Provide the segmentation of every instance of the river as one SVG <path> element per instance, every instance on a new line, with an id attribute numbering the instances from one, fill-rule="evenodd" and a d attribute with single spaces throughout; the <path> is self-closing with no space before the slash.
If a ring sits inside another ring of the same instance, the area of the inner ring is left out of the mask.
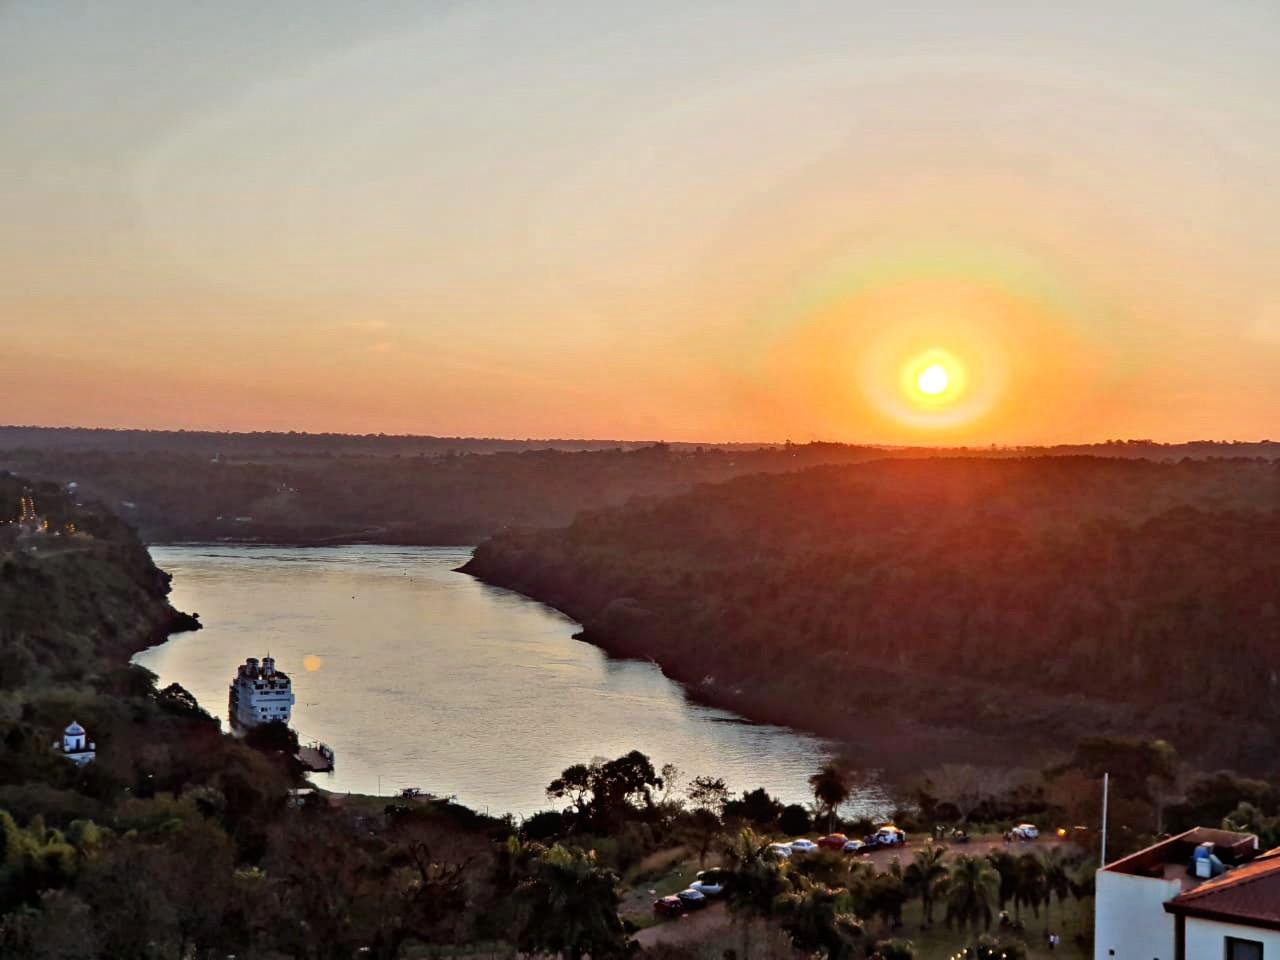
<path id="1" fill-rule="evenodd" d="M 471 553 L 468 549 L 360 546 L 309 548 L 216 545 L 154 547 L 154 561 L 173 575 L 173 603 L 181 610 L 199 613 L 204 630 L 180 634 L 136 657 L 134 661 L 189 690 L 226 727 L 227 685 L 245 657 L 271 654 L 294 681 L 293 725 L 303 740 L 323 740 L 336 750 L 337 770 L 312 779 L 330 791 L 391 794 L 411 785 L 490 813 L 525 815 L 548 807 L 544 787 L 568 765 L 640 749 L 658 766 L 673 762 L 687 779 L 703 774 L 723 777 L 734 792 L 761 786 L 785 802 L 811 802 L 806 779 L 833 752 L 831 743 L 786 728 L 751 724 L 730 713 L 694 703 L 652 663 L 612 660 L 595 647 L 572 639 L 578 625 L 551 608 L 455 571 Z M 846 812 L 875 814 L 888 806 L 883 792 L 873 783 L 857 791 Z"/>

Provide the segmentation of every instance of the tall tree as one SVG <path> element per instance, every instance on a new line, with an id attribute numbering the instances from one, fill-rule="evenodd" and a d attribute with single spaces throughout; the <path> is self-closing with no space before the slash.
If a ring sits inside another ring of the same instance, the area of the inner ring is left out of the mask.
<path id="1" fill-rule="evenodd" d="M 743 960 L 750 959 L 750 929 L 755 920 L 771 917 L 777 897 L 790 892 L 790 887 L 785 876 L 786 868 L 768 857 L 768 840 L 744 826 L 726 845 L 723 852 L 730 871 L 726 894 L 729 910 L 741 928 Z"/>
<path id="2" fill-rule="evenodd" d="M 1018 896 L 1020 873 L 1018 857 L 1006 849 L 995 849 L 986 854 L 987 859 L 999 873 L 1000 878 L 998 906 L 1002 912 L 1011 901 L 1014 905 L 1015 918 L 1020 922 L 1020 910 L 1021 902 Z"/>
<path id="3" fill-rule="evenodd" d="M 829 833 L 833 827 L 834 815 L 837 808 L 847 800 L 850 793 L 850 782 L 848 774 L 840 765 L 830 761 L 823 764 L 818 771 L 809 777 L 809 783 L 814 796 L 820 807 L 827 813 Z"/>
<path id="4" fill-rule="evenodd" d="M 1041 871 L 1046 907 L 1046 930 L 1050 928 L 1052 899 L 1057 896 L 1060 908 L 1071 891 L 1071 876 L 1069 866 L 1060 849 L 1052 846 L 1041 853 Z"/>
<path id="5" fill-rule="evenodd" d="M 923 919 L 926 926 L 933 924 L 933 910 L 936 897 L 944 891 L 949 875 L 945 862 L 946 850 L 942 846 L 932 844 L 917 851 L 907 868 L 904 875 L 908 891 L 921 899 Z"/>
<path id="6" fill-rule="evenodd" d="M 567 960 L 579 960 L 588 955 L 597 960 L 620 956 L 627 950 L 627 938 L 617 911 L 620 900 L 616 887 L 617 878 L 612 872 L 598 867 L 591 855 L 556 845 L 533 863 L 530 877 L 517 888 L 516 895 L 521 905 L 521 918 L 516 940 L 522 951 L 563 957 Z"/>
<path id="7" fill-rule="evenodd" d="M 887 924 L 895 928 L 902 926 L 902 909 L 909 897 L 901 865 L 894 861 L 887 870 L 878 872 L 871 876 L 868 888 L 868 908 L 866 912 L 878 916 Z"/>
<path id="8" fill-rule="evenodd" d="M 795 946 L 810 954 L 821 952 L 830 960 L 849 960 L 862 936 L 862 925 L 851 911 L 848 891 L 812 882 L 797 873 L 792 878 L 795 889 L 778 897 L 774 905 L 774 910 Z"/>
<path id="9" fill-rule="evenodd" d="M 729 794 L 724 779 L 705 776 L 694 777 L 686 791 L 690 802 L 695 808 L 708 810 L 718 817 L 723 815 L 725 806 L 729 799 Z"/>
<path id="10" fill-rule="evenodd" d="M 1024 853 L 1017 861 L 1018 880 L 1016 885 L 1015 904 L 1030 906 L 1034 915 L 1038 918 L 1040 906 L 1045 901 L 1045 877 L 1043 864 L 1039 857 L 1032 853 Z"/>
<path id="11" fill-rule="evenodd" d="M 980 928 L 989 929 L 998 902 L 1000 878 L 994 867 L 984 858 L 964 855 L 956 858 L 951 868 L 947 889 L 947 922 L 957 924 L 962 932 L 971 926 L 976 935 Z"/>
<path id="12" fill-rule="evenodd" d="M 639 751 L 632 751 L 614 760 L 572 765 L 548 785 L 546 792 L 549 799 L 569 799 L 580 827 L 592 827 L 602 830 L 613 830 L 636 813 L 638 808 L 647 811 L 654 809 L 654 790 L 661 790 L 664 782 L 647 756 Z"/>
<path id="13" fill-rule="evenodd" d="M 721 821 L 709 809 L 698 808 L 681 814 L 677 821 L 677 831 L 681 838 L 697 852 L 700 867 L 705 865 L 706 857 L 714 845 L 722 827 Z"/>

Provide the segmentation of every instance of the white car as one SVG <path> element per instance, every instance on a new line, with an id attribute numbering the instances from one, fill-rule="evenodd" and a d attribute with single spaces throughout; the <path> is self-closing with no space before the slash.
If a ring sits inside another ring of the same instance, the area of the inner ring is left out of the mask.
<path id="1" fill-rule="evenodd" d="M 696 881 L 691 883 L 689 889 L 695 890 L 707 897 L 719 897 L 724 891 L 725 877 L 723 871 L 716 869 L 698 872 Z"/>
<path id="2" fill-rule="evenodd" d="M 858 854 L 866 845 L 862 840 L 848 840 L 843 847 L 843 852 L 846 854 Z"/>
<path id="3" fill-rule="evenodd" d="M 785 859 L 790 857 L 792 852 L 790 845 L 782 843 L 771 843 L 767 849 L 767 854 L 774 857 Z"/>
<path id="4" fill-rule="evenodd" d="M 884 846 L 905 845 L 907 841 L 907 837 L 904 831 L 892 826 L 887 826 L 879 829 L 874 835 L 877 841 Z"/>
<path id="5" fill-rule="evenodd" d="M 1028 823 L 1017 824 L 1010 832 L 1013 838 L 1024 840 L 1033 840 L 1039 838 L 1039 833 L 1038 829 L 1035 825 Z"/>
<path id="6" fill-rule="evenodd" d="M 809 854 L 817 852 L 819 848 L 814 841 L 804 838 L 792 840 L 789 845 L 792 854 Z"/>

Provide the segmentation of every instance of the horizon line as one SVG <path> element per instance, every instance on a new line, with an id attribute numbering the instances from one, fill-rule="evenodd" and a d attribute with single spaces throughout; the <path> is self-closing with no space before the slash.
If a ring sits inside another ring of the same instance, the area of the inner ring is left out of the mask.
<path id="1" fill-rule="evenodd" d="M 433 434 L 262 429 L 257 430 L 159 427 L 137 427 L 29 424 L 0 424 L 0 431 L 52 431 L 93 433 L 207 435 L 233 437 L 299 437 L 509 443 L 584 444 L 647 446 L 667 445 L 725 447 L 771 447 L 825 445 L 887 450 L 917 449 L 982 450 L 998 449 L 1015 450 L 1118 445 L 1141 445 L 1172 447 L 1197 445 L 1248 446 L 1274 445 L 1279 442 L 1268 437 L 1255 439 L 1223 439 L 1195 438 L 1169 441 L 1146 438 L 1115 438 L 1051 442 L 933 442 L 895 443 L 811 438 L 803 440 L 669 440 L 658 438 L 561 437 L 531 437 Z"/>

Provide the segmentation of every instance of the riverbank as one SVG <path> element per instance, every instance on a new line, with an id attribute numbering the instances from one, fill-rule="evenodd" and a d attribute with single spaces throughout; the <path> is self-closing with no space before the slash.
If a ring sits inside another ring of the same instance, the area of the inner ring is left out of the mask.
<path id="1" fill-rule="evenodd" d="M 1016 744 L 1011 744 L 1009 731 L 1003 724 L 984 731 L 954 722 L 931 722 L 912 715 L 921 701 L 907 691 L 922 684 L 928 690 L 957 680 L 902 675 L 872 662 L 864 665 L 866 689 L 855 690 L 842 703 L 825 700 L 781 703 L 748 674 L 717 677 L 675 657 L 653 656 L 643 647 L 598 627 L 582 627 L 573 638 L 597 648 L 614 660 L 650 663 L 681 688 L 692 703 L 738 715 L 751 724 L 784 727 L 831 740 L 840 756 L 852 769 L 878 769 L 889 782 L 906 783 L 931 767 L 953 762 L 1004 768 L 1021 767 L 1037 769 L 1063 758 L 1062 741 L 1051 734 L 1033 736 L 1029 729 L 1019 729 Z M 517 580 L 485 575 L 473 559 L 457 569 L 491 586 L 517 593 L 553 609 L 576 622 L 583 613 L 572 604 L 522 589 Z M 1080 701 L 1068 697 L 1064 703 L 1043 705 L 1050 714 L 1035 724 L 1052 730 L 1058 711 L 1079 711 Z M 971 694 L 980 701 L 983 693 L 976 683 Z"/>

